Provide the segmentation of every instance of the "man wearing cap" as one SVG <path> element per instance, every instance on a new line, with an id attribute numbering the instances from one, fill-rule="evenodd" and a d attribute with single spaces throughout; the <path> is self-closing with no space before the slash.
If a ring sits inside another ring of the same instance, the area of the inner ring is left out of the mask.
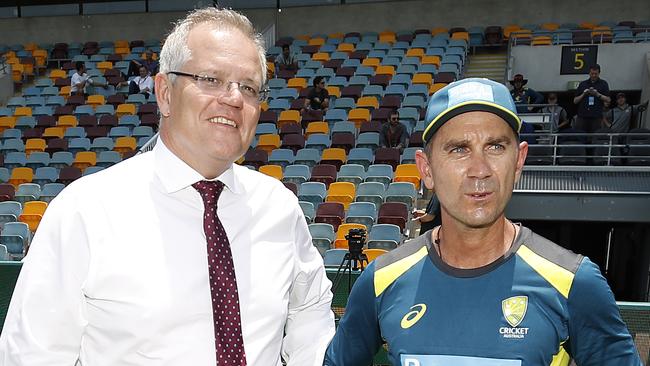
<path id="1" fill-rule="evenodd" d="M 639 112 L 645 111 L 648 105 L 648 101 L 640 105 L 631 105 L 627 104 L 626 95 L 622 91 L 616 94 L 616 105 L 605 114 L 604 122 L 606 127 L 610 129 L 611 132 L 616 133 L 626 133 L 630 130 L 632 122 Z"/>
<path id="2" fill-rule="evenodd" d="M 609 96 L 609 87 L 607 82 L 599 77 L 601 69 L 597 63 L 590 67 L 588 79 L 581 82 L 576 90 L 576 95 L 574 98 L 574 104 L 578 104 L 578 109 L 576 117 L 576 125 L 573 127 L 586 132 L 593 132 L 602 126 L 603 107 L 605 102 L 610 103 L 611 99 Z"/>
<path id="3" fill-rule="evenodd" d="M 535 107 L 529 107 L 530 104 L 539 104 L 543 103 L 544 98 L 542 94 L 532 89 L 524 86 L 529 82 L 522 74 L 516 74 L 513 79 L 508 82 L 513 86 L 513 88 L 510 93 L 516 105 L 517 113 L 529 113 L 533 111 Z"/>
<path id="4" fill-rule="evenodd" d="M 384 342 L 391 365 L 414 366 L 497 366 L 568 365 L 571 358 L 579 365 L 641 365 L 637 351 L 621 317 L 611 291 L 595 264 L 585 257 L 573 253 L 545 239 L 528 229 L 505 218 L 504 211 L 524 165 L 528 145 L 517 138 L 520 124 L 512 98 L 504 85 L 485 79 L 465 79 L 446 86 L 430 99 L 426 116 L 427 126 L 423 134 L 426 149 L 417 153 L 416 162 L 425 186 L 435 191 L 441 205 L 442 225 L 372 261 L 354 284 L 344 316 L 326 354 L 324 366 L 368 366 Z"/>

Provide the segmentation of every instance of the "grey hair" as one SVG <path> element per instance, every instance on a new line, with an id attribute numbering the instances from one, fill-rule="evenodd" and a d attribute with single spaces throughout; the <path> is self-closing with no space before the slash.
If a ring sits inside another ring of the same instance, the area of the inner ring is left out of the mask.
<path id="1" fill-rule="evenodd" d="M 191 52 L 187 45 L 187 41 L 190 31 L 199 24 L 207 23 L 219 29 L 235 29 L 240 31 L 254 43 L 257 49 L 259 56 L 260 67 L 262 74 L 262 86 L 266 84 L 267 69 L 264 40 L 261 34 L 256 31 L 248 18 L 239 12 L 229 9 L 221 9 L 213 7 L 208 7 L 191 11 L 186 17 L 178 21 L 167 37 L 162 48 L 159 61 L 160 67 L 160 72 L 164 74 L 168 72 L 181 70 L 182 66 L 191 58 Z M 173 82 L 175 75 L 169 75 L 171 81 Z"/>

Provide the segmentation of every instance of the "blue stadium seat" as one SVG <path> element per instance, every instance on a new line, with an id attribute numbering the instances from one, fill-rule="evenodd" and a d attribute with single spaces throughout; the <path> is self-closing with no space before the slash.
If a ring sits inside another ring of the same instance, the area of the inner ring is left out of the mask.
<path id="1" fill-rule="evenodd" d="M 295 165 L 307 165 L 308 167 L 312 167 L 316 165 L 321 159 L 321 153 L 318 149 L 310 148 L 304 148 L 296 151 L 296 156 L 294 162 Z"/>
<path id="2" fill-rule="evenodd" d="M 37 125 L 37 122 L 34 116 L 22 116 L 17 119 L 15 126 L 15 128 L 22 130 L 33 128 Z"/>
<path id="3" fill-rule="evenodd" d="M 329 110 L 325 113 L 324 120 L 329 122 L 331 124 L 342 121 L 346 121 L 347 119 L 347 111 L 342 109 L 337 109 L 331 108 L 333 109 L 327 109 Z"/>
<path id="4" fill-rule="evenodd" d="M 324 256 L 325 252 L 330 249 L 332 244 L 336 238 L 336 234 L 332 225 L 325 223 L 313 223 L 308 226 L 312 238 L 312 242 L 322 255 Z"/>
<path id="5" fill-rule="evenodd" d="M 366 176 L 366 182 L 378 182 L 383 183 L 387 188 L 391 184 L 394 175 L 392 166 L 385 164 L 374 164 L 369 166 Z"/>
<path id="6" fill-rule="evenodd" d="M 297 186 L 308 181 L 311 175 L 309 166 L 300 164 L 300 165 L 295 164 L 291 165 L 288 165 L 284 170 L 282 181 L 287 182 L 293 183 Z"/>
<path id="7" fill-rule="evenodd" d="M 36 170 L 40 167 L 48 166 L 50 161 L 50 157 L 49 153 L 45 152 L 36 151 L 31 153 L 27 158 L 27 162 L 26 162 L 25 166 L 32 168 L 32 170 Z"/>
<path id="8" fill-rule="evenodd" d="M 71 166 L 74 160 L 73 154 L 69 151 L 58 151 L 53 153 L 50 162 L 49 166 L 59 169 Z M 58 172 L 57 177 L 58 179 Z"/>
<path id="9" fill-rule="evenodd" d="M 108 167 L 120 162 L 122 158 L 119 152 L 106 150 L 108 151 L 101 151 L 97 156 L 96 166 L 101 167 Z"/>
<path id="10" fill-rule="evenodd" d="M 365 225 L 368 230 L 370 230 L 377 220 L 377 209 L 375 204 L 371 202 L 354 202 L 350 204 L 346 216 L 345 223 L 359 223 Z"/>
<path id="11" fill-rule="evenodd" d="M 421 150 L 422 150 L 422 148 L 416 147 L 407 147 L 409 148 L 405 148 L 401 156 L 400 163 L 401 164 L 415 164 L 415 155 L 416 151 Z"/>
<path id="12" fill-rule="evenodd" d="M 0 203 L 0 229 L 2 229 L 6 223 L 13 222 L 17 222 L 19 217 L 22 212 L 22 204 L 17 201 L 4 201 Z"/>
<path id="13" fill-rule="evenodd" d="M 381 182 L 365 182 L 358 185 L 355 194 L 355 202 L 369 202 L 374 203 L 375 207 L 379 207 L 384 201 L 385 192 L 386 190 L 385 185 Z"/>
<path id="14" fill-rule="evenodd" d="M 351 133 L 354 137 L 356 134 L 356 128 L 354 123 L 346 121 L 338 121 L 333 124 L 333 125 L 330 132 L 330 135 L 334 135 L 336 133 Z"/>
<path id="15" fill-rule="evenodd" d="M 110 104 L 105 104 L 107 105 L 98 105 L 95 110 L 95 114 L 98 118 L 103 115 L 113 115 L 115 114 L 115 110 L 114 106 Z"/>
<path id="16" fill-rule="evenodd" d="M 42 106 L 37 106 L 33 108 L 32 112 L 32 116 L 41 116 L 46 115 L 50 116 L 53 115 L 53 110 L 52 106 L 46 106 L 40 105 Z"/>
<path id="17" fill-rule="evenodd" d="M 374 159 L 374 155 L 372 149 L 368 148 L 358 147 L 350 150 L 347 160 L 347 164 L 357 164 L 361 165 L 366 169 L 373 163 Z"/>
<path id="18" fill-rule="evenodd" d="M 268 159 L 268 163 L 282 166 L 283 168 L 289 166 L 287 165 L 293 164 L 295 157 L 293 151 L 290 149 L 274 149 L 271 153 Z"/>
<path id="19" fill-rule="evenodd" d="M 0 149 L 0 152 L 4 154 L 9 154 L 7 153 L 15 151 L 18 152 L 24 152 L 25 149 L 23 141 L 20 139 L 15 138 L 5 139 Z"/>
<path id="20" fill-rule="evenodd" d="M 86 137 L 86 132 L 84 128 L 82 127 L 68 127 L 65 132 L 64 137 L 68 139 L 69 140 L 73 138 L 82 138 Z"/>
<path id="21" fill-rule="evenodd" d="M 89 148 L 89 150 L 99 153 L 104 151 L 108 151 L 113 150 L 114 145 L 114 141 L 113 138 L 109 137 L 98 137 L 94 139 L 93 139 L 92 143 Z"/>
<path id="22" fill-rule="evenodd" d="M 330 135 L 316 133 L 318 134 L 313 134 L 308 137 L 305 143 L 305 148 L 311 148 L 318 149 L 321 153 L 325 149 L 331 147 L 331 140 L 329 136 Z"/>
<path id="23" fill-rule="evenodd" d="M 23 204 L 26 202 L 38 200 L 41 194 L 41 185 L 34 183 L 23 183 L 18 186 L 14 199 L 14 200 Z"/>
<path id="24" fill-rule="evenodd" d="M 65 104 L 65 98 L 62 96 L 54 95 L 46 98 L 46 106 L 53 106 L 53 107 L 66 105 Z M 53 87 L 54 88 L 58 90 L 57 88 Z M 57 90 L 57 95 L 58 93 L 58 91 Z"/>
<path id="25" fill-rule="evenodd" d="M 0 233 L 0 240 L 7 248 L 8 252 L 13 259 L 22 259 L 24 255 L 24 251 L 31 240 L 31 233 L 27 224 L 20 222 L 9 222 L 4 225 L 1 235 Z"/>
<path id="26" fill-rule="evenodd" d="M 337 179 L 338 182 L 350 182 L 355 184 L 355 186 L 358 185 L 364 181 L 366 174 L 364 166 L 359 164 L 345 164 L 340 167 Z"/>
<path id="27" fill-rule="evenodd" d="M 341 98 L 337 98 L 334 103 L 333 108 L 339 110 L 343 110 L 347 112 L 348 112 L 356 107 L 356 103 L 354 99 L 352 98 L 347 97 L 343 97 Z"/>
<path id="28" fill-rule="evenodd" d="M 308 224 L 312 223 L 313 219 L 315 218 L 316 212 L 314 204 L 311 202 L 303 201 L 299 201 L 299 204 L 303 213 Z"/>
<path id="29" fill-rule="evenodd" d="M 375 132 L 365 132 L 358 135 L 356 147 L 359 148 L 368 148 L 374 150 L 379 147 L 379 133 Z"/>
<path id="30" fill-rule="evenodd" d="M 65 185 L 61 183 L 48 183 L 44 185 L 43 186 L 41 192 L 40 200 L 42 201 L 49 202 L 65 188 Z"/>
<path id="31" fill-rule="evenodd" d="M 305 182 L 300 185 L 298 195 L 299 200 L 302 201 L 312 202 L 316 206 L 324 201 L 324 200 L 327 195 L 327 190 L 325 184 L 321 182 Z"/>
<path id="32" fill-rule="evenodd" d="M 369 76 L 361 75 L 355 75 L 350 78 L 348 82 L 348 86 L 352 86 L 356 85 L 364 87 L 369 84 L 368 77 Z"/>
<path id="33" fill-rule="evenodd" d="M 42 186 L 48 183 L 52 183 L 57 180 L 59 175 L 56 167 L 48 166 L 43 166 L 45 167 L 40 167 L 36 169 L 33 177 L 32 182 L 38 184 Z"/>
<path id="34" fill-rule="evenodd" d="M 91 144 L 91 142 L 89 138 L 83 137 L 79 137 L 81 138 L 73 138 L 68 141 L 68 147 L 67 151 L 72 152 L 70 153 L 76 154 L 77 152 L 86 151 L 90 150 Z"/>
<path id="35" fill-rule="evenodd" d="M 22 137 L 22 131 L 18 129 L 14 128 L 10 129 L 8 129 L 4 130 L 2 135 L 0 138 L 0 140 L 4 141 L 8 139 L 21 139 Z"/>
<path id="36" fill-rule="evenodd" d="M 9 169 L 13 169 L 17 167 L 21 167 L 25 166 L 27 159 L 25 152 L 17 152 L 13 151 L 7 153 L 4 158 L 4 166 Z"/>
<path id="37" fill-rule="evenodd" d="M 151 138 L 154 134 L 153 128 L 150 126 L 135 126 L 132 131 L 131 136 L 137 138 L 141 138 L 145 137 L 147 138 Z"/>
<path id="38" fill-rule="evenodd" d="M 384 90 L 382 86 L 378 85 L 368 85 L 363 88 L 362 95 L 365 96 L 373 96 L 377 98 L 379 101 L 384 94 Z"/>
<path id="39" fill-rule="evenodd" d="M 413 183 L 407 182 L 394 182 L 389 185 L 385 195 L 385 202 L 401 202 L 406 204 L 408 208 L 409 212 L 414 208 L 415 202 L 417 198 L 417 192 Z"/>
<path id="40" fill-rule="evenodd" d="M 391 224 L 375 224 L 372 228 L 368 237 L 368 249 L 379 249 L 392 250 L 402 243 L 402 234 L 399 226 Z"/>
<path id="41" fill-rule="evenodd" d="M 348 249 L 329 249 L 324 253 L 323 260 L 325 267 L 329 267 L 336 268 L 340 266 L 344 258 L 346 253 L 348 253 Z"/>

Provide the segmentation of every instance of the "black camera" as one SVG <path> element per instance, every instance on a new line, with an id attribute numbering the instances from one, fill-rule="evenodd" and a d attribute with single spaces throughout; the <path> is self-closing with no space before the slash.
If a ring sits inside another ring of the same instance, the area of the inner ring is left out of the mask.
<path id="1" fill-rule="evenodd" d="M 348 233 L 345 237 L 348 242 L 349 251 L 353 259 L 358 259 L 363 250 L 363 246 L 365 245 L 366 239 L 366 230 L 361 228 L 353 228 L 355 229 L 350 229 Z"/>

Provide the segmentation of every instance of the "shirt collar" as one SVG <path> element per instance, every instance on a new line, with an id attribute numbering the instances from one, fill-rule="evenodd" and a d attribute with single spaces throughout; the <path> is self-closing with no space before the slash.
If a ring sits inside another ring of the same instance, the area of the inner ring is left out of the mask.
<path id="1" fill-rule="evenodd" d="M 181 190 L 201 180 L 207 180 L 200 173 L 196 171 L 167 148 L 159 136 L 153 149 L 155 164 L 155 171 L 167 193 L 173 193 Z M 236 194 L 243 193 L 243 187 L 232 163 L 228 169 L 215 179 L 221 181 L 225 185 L 227 189 Z"/>

